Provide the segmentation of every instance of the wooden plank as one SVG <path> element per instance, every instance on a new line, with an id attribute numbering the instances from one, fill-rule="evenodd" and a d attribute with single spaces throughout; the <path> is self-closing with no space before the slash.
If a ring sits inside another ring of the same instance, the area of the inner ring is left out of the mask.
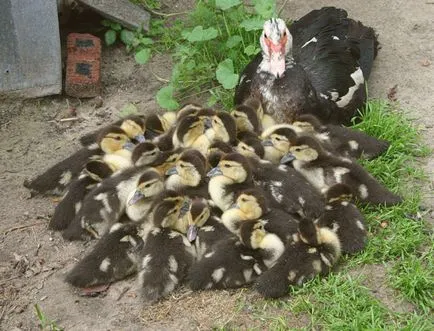
<path id="1" fill-rule="evenodd" d="M 18 95 L 24 97 L 35 97 L 60 93 L 62 88 L 61 53 L 56 0 L 0 0 L 0 7 L 2 11 L 0 18 L 0 96 Z"/>
<path id="2" fill-rule="evenodd" d="M 123 26 L 131 30 L 135 30 L 142 26 L 145 31 L 149 31 L 149 26 L 150 16 L 148 12 L 136 5 L 132 3 L 127 0 L 78 0 L 78 2 L 83 4 L 91 8 L 103 16 L 111 20 L 119 23 Z"/>

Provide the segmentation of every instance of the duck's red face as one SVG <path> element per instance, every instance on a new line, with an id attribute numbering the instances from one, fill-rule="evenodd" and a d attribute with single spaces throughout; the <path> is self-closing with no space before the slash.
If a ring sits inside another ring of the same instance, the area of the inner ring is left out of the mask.
<path id="1" fill-rule="evenodd" d="M 292 38 L 286 26 L 285 22 L 281 19 L 270 19 L 264 23 L 264 28 L 260 39 L 260 43 L 263 51 L 265 62 L 262 69 L 271 73 L 277 77 L 282 76 L 285 70 L 285 58 L 291 47 L 292 43 Z"/>

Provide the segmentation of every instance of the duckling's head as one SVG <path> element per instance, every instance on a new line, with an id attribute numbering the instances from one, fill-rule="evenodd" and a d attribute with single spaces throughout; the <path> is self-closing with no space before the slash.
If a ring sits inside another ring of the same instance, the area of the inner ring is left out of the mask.
<path id="1" fill-rule="evenodd" d="M 235 183 L 241 183 L 252 180 L 252 171 L 251 167 L 246 158 L 242 155 L 238 153 L 230 153 L 222 157 L 216 168 L 211 169 L 206 176 L 211 177 L 222 176 L 228 178 Z"/>
<path id="2" fill-rule="evenodd" d="M 179 122 L 182 118 L 183 118 L 187 116 L 194 115 L 196 115 L 199 110 L 203 107 L 195 103 L 189 103 L 184 105 L 176 112 L 177 120 L 178 124 Z"/>
<path id="3" fill-rule="evenodd" d="M 197 236 L 198 229 L 202 227 L 210 217 L 210 208 L 208 204 L 206 199 L 200 198 L 195 198 L 191 203 L 189 211 L 187 214 L 188 220 L 187 239 L 191 242 L 195 240 Z"/>
<path id="4" fill-rule="evenodd" d="M 172 151 L 161 152 L 158 158 L 155 162 L 155 167 L 159 172 L 160 174 L 165 175 L 167 171 L 171 168 L 175 166 L 176 161 L 177 161 L 184 150 L 183 148 L 178 148 Z"/>
<path id="5" fill-rule="evenodd" d="M 323 151 L 321 145 L 315 138 L 307 136 L 300 136 L 296 141 L 293 146 L 289 147 L 289 152 L 282 158 L 281 163 L 286 163 L 292 159 L 294 159 L 306 162 L 310 162 L 316 160 Z"/>
<path id="6" fill-rule="evenodd" d="M 351 189 L 348 185 L 340 183 L 339 183 L 330 187 L 325 194 L 327 203 L 331 203 L 349 201 L 353 200 L 353 194 Z"/>
<path id="7" fill-rule="evenodd" d="M 267 212 L 268 208 L 266 199 L 264 195 L 260 190 L 256 189 L 249 189 L 245 190 L 237 197 L 236 202 L 232 208 L 238 208 L 243 215 L 243 219 L 248 220 L 259 218 Z"/>
<path id="8" fill-rule="evenodd" d="M 220 140 L 227 143 L 234 144 L 236 140 L 236 125 L 235 120 L 230 114 L 226 112 L 221 111 L 216 113 L 216 115 L 212 117 L 211 126 L 213 132 L 210 141 Z M 208 137 L 208 131 L 207 134 Z"/>
<path id="9" fill-rule="evenodd" d="M 318 227 L 312 220 L 304 218 L 300 220 L 298 232 L 298 235 L 301 241 L 310 246 L 314 246 L 327 245 L 332 247 L 334 251 L 333 261 L 329 262 L 335 262 L 340 255 L 341 251 L 341 245 L 340 241 L 335 232 L 333 232 L 330 228 L 326 227 Z"/>
<path id="10" fill-rule="evenodd" d="M 267 234 L 267 232 L 264 227 L 264 222 L 260 220 L 250 220 L 241 223 L 239 231 L 239 236 L 243 244 L 247 247 L 253 249 L 257 249 L 261 247 L 261 244 Z"/>
<path id="11" fill-rule="evenodd" d="M 135 166 L 149 165 L 156 161 L 160 154 L 160 149 L 154 143 L 148 142 L 142 142 L 135 147 L 132 154 L 132 161 Z"/>
<path id="12" fill-rule="evenodd" d="M 132 150 L 135 146 L 130 140 L 130 139 L 124 130 L 117 126 L 110 126 L 103 130 L 99 135 L 97 140 L 100 147 L 104 153 L 109 154 L 113 153 L 122 149 Z"/>
<path id="13" fill-rule="evenodd" d="M 292 124 L 296 128 L 300 129 L 301 132 L 306 133 L 316 132 L 320 132 L 324 131 L 325 128 L 321 122 L 316 116 L 309 114 L 302 114 L 304 115 L 299 115 L 296 119 Z"/>
<path id="14" fill-rule="evenodd" d="M 254 97 L 250 97 L 244 101 L 243 104 L 250 107 L 256 111 L 258 119 L 260 120 L 263 118 L 264 114 L 264 112 L 261 101 L 259 98 Z"/>
<path id="15" fill-rule="evenodd" d="M 162 192 L 164 188 L 164 184 L 163 180 L 158 172 L 154 169 L 150 168 L 144 173 L 140 177 L 135 191 L 133 195 L 128 202 L 129 205 L 133 205 L 145 199 L 156 196 Z"/>
<path id="16" fill-rule="evenodd" d="M 178 221 L 183 218 L 186 213 L 188 212 L 190 204 L 190 199 L 186 196 L 177 193 L 173 192 L 167 196 L 159 202 L 157 204 L 153 210 L 153 222 L 155 226 L 159 226 L 169 228 L 176 229 Z"/>
<path id="17" fill-rule="evenodd" d="M 237 129 L 238 132 L 249 131 L 258 133 L 260 130 L 260 124 L 258 116 L 256 110 L 246 105 L 237 105 L 231 113 L 235 120 Z"/>
<path id="18" fill-rule="evenodd" d="M 113 167 L 106 163 L 102 160 L 92 160 L 87 162 L 84 168 L 84 172 L 86 173 L 97 182 L 101 182 L 104 179 L 109 177 L 113 174 L 115 170 Z"/>
<path id="19" fill-rule="evenodd" d="M 147 116 L 145 123 L 146 130 L 145 135 L 147 139 L 151 140 L 165 133 L 170 127 L 166 120 L 160 115 L 156 114 L 151 114 Z"/>
<path id="20" fill-rule="evenodd" d="M 247 131 L 241 133 L 237 135 L 238 143 L 236 147 L 236 151 L 243 155 L 247 157 L 251 157 L 258 158 L 262 159 L 265 154 L 265 150 L 262 142 L 257 135 Z"/>
<path id="21" fill-rule="evenodd" d="M 263 140 L 262 145 L 264 146 L 265 154 L 264 158 L 274 163 L 276 163 L 288 152 L 290 148 L 295 142 L 297 138 L 295 131 L 288 127 L 279 127 L 274 130 L 270 128 L 267 135 L 263 136 Z"/>
<path id="22" fill-rule="evenodd" d="M 260 38 L 260 43 L 265 63 L 262 67 L 262 69 L 277 77 L 281 77 L 284 73 L 286 69 L 285 62 L 286 55 L 289 53 L 292 48 L 292 37 L 284 21 L 278 18 L 272 18 L 264 23 L 263 31 Z"/>
<path id="23" fill-rule="evenodd" d="M 138 142 L 144 142 L 145 140 L 144 134 L 145 132 L 145 121 L 143 117 L 139 116 L 129 116 L 123 120 L 120 126 L 126 133 L 130 139 L 134 139 Z"/>
<path id="24" fill-rule="evenodd" d="M 184 145 L 182 146 L 188 147 L 192 146 L 198 137 L 205 133 L 205 125 L 203 120 L 198 116 L 187 116 L 182 119 L 179 123 L 177 127 L 177 131 L 176 132 L 178 140 Z"/>
<path id="25" fill-rule="evenodd" d="M 230 153 L 234 151 L 232 146 L 229 144 L 218 140 L 213 143 L 209 146 L 207 154 L 208 156 L 208 162 L 212 167 L 216 167 L 223 155 Z"/>
<path id="26" fill-rule="evenodd" d="M 167 170 L 165 174 L 169 176 L 166 183 L 171 183 L 174 185 L 169 185 L 169 189 L 175 188 L 175 186 L 190 186 L 194 187 L 199 185 L 202 179 L 205 178 L 206 172 L 206 160 L 202 154 L 198 150 L 191 149 L 191 150 L 184 151 L 176 162 L 175 166 Z M 176 181 L 176 185 L 174 184 Z"/>

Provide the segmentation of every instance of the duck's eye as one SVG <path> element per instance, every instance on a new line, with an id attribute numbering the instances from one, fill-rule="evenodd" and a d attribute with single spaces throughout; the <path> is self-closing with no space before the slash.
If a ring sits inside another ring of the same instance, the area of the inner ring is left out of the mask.
<path id="1" fill-rule="evenodd" d="M 229 168 L 232 167 L 228 164 L 225 164 L 224 166 L 225 168 Z"/>
<path id="2" fill-rule="evenodd" d="M 213 123 L 218 124 L 218 122 L 215 118 L 213 121 Z"/>
<path id="3" fill-rule="evenodd" d="M 287 35 L 286 31 L 283 32 L 283 37 L 286 37 Z"/>
<path id="4" fill-rule="evenodd" d="M 149 183 L 145 185 L 145 188 L 148 188 L 152 185 Z"/>
<path id="5" fill-rule="evenodd" d="M 242 146 L 243 151 L 244 150 L 247 150 L 246 146 Z"/>
<path id="6" fill-rule="evenodd" d="M 178 165 L 182 168 L 183 168 L 187 167 L 183 164 Z"/>
<path id="7" fill-rule="evenodd" d="M 264 34 L 264 38 L 268 38 L 267 34 L 265 32 Z"/>
<path id="8" fill-rule="evenodd" d="M 242 197 L 241 202 L 246 202 L 248 200 L 244 198 L 243 199 Z"/>
<path id="9" fill-rule="evenodd" d="M 274 138 L 278 141 L 281 141 L 282 139 L 278 137 L 276 137 Z"/>
<path id="10" fill-rule="evenodd" d="M 151 155 L 155 155 L 157 153 L 155 151 L 150 154 Z"/>
<path id="11" fill-rule="evenodd" d="M 296 153 L 297 152 L 301 151 L 301 148 L 295 148 Z"/>
<path id="12" fill-rule="evenodd" d="M 119 141 L 120 139 L 121 141 L 121 137 L 120 136 L 116 136 L 115 138 L 114 136 L 114 139 Z"/>

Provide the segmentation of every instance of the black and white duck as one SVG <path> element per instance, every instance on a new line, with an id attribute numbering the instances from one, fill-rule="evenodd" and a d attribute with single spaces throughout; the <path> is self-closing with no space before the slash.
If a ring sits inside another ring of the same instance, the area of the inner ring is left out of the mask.
<path id="1" fill-rule="evenodd" d="M 253 97 L 260 99 L 265 111 L 279 122 L 292 122 L 296 116 L 306 113 L 314 114 L 326 123 L 349 124 L 351 119 L 364 104 L 366 100 L 365 82 L 368 78 L 377 52 L 378 44 L 375 32 L 372 28 L 364 26 L 361 22 L 348 18 L 345 10 L 332 7 L 326 7 L 309 13 L 294 23 L 288 28 L 284 20 L 275 17 L 266 21 L 260 39 L 262 51 L 250 62 L 241 74 L 235 94 L 235 104 L 243 104 L 246 99 Z"/>

